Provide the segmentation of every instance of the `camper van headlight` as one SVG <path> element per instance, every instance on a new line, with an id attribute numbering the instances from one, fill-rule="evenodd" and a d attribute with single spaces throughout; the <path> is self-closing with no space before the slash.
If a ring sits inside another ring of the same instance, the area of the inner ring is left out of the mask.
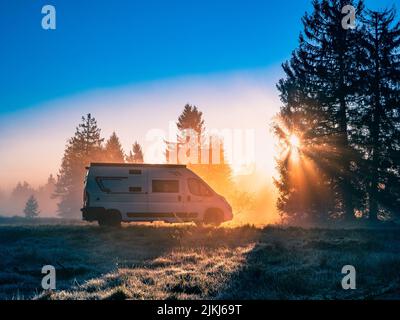
<path id="1" fill-rule="evenodd" d="M 86 191 L 84 191 L 84 197 L 83 201 L 84 200 L 83 202 L 85 207 L 88 207 L 89 205 L 89 201 L 90 201 L 88 192 Z"/>
<path id="2" fill-rule="evenodd" d="M 228 201 L 225 199 L 226 198 L 221 196 L 221 198 L 222 200 L 229 210 L 230 211 L 232 211 L 232 208 Z"/>
<path id="3" fill-rule="evenodd" d="M 230 212 L 232 212 L 232 207 L 229 203 L 229 202 L 225 200 Z"/>

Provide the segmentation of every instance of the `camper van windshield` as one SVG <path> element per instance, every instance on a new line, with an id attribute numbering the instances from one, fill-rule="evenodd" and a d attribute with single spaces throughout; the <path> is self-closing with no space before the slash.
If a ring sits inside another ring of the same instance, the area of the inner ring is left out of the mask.
<path id="1" fill-rule="evenodd" d="M 212 194 L 212 193 L 209 189 L 204 183 L 197 179 L 191 179 L 193 178 L 189 179 L 188 180 L 188 184 L 189 190 L 193 195 L 202 196 L 211 196 Z"/>

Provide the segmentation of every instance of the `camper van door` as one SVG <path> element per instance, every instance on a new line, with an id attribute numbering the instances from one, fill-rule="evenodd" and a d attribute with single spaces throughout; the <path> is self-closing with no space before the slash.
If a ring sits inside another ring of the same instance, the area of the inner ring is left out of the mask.
<path id="1" fill-rule="evenodd" d="M 156 169 L 149 172 L 148 180 L 149 190 L 149 213 L 157 214 L 162 213 L 166 218 L 177 213 L 183 212 L 184 208 L 183 201 L 183 193 L 184 187 L 180 171 L 174 170 Z"/>

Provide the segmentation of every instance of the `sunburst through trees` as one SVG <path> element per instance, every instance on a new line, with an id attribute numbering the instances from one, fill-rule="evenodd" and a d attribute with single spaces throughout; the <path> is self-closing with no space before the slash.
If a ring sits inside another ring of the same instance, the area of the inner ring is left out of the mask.
<path id="1" fill-rule="evenodd" d="M 281 150 L 277 161 L 279 176 L 275 181 L 280 193 L 278 207 L 284 220 L 292 222 L 302 220 L 314 222 L 340 218 L 351 222 L 357 217 L 368 218 L 372 220 L 396 218 L 400 203 L 400 25 L 396 20 L 396 13 L 394 9 L 377 12 L 366 10 L 362 1 L 329 0 L 313 2 L 313 12 L 304 16 L 303 21 L 304 29 L 299 39 L 299 44 L 289 61 L 283 64 L 285 78 L 280 80 L 277 86 L 283 104 L 274 124 L 274 131 L 280 142 Z M 341 8 L 349 3 L 357 8 L 358 22 L 356 29 L 345 30 L 341 26 Z"/>

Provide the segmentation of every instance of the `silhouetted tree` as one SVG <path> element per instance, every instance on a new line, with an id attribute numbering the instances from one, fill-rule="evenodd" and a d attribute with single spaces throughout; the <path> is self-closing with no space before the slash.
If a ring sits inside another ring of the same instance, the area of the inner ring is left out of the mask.
<path id="1" fill-rule="evenodd" d="M 33 188 L 25 181 L 23 183 L 19 182 L 18 183 L 11 193 L 11 197 L 13 201 L 21 201 L 22 199 L 26 199 L 32 194 L 35 192 Z"/>
<path id="2" fill-rule="evenodd" d="M 178 118 L 177 125 L 178 129 L 182 131 L 186 129 L 192 129 L 198 133 L 200 135 L 202 134 L 204 130 L 204 126 L 203 113 L 199 111 L 197 107 L 189 104 L 186 104 L 181 114 Z"/>
<path id="3" fill-rule="evenodd" d="M 367 163 L 364 174 L 367 186 L 369 215 L 371 219 L 377 220 L 379 215 L 384 213 L 399 214 L 400 202 L 400 23 L 395 21 L 396 13 L 395 9 L 380 12 L 368 10 L 367 15 L 364 19 L 365 35 L 363 39 L 363 46 L 367 50 L 369 60 L 364 76 L 365 84 L 364 102 L 360 122 L 368 130 L 361 131 L 360 143 L 364 152 Z"/>
<path id="4" fill-rule="evenodd" d="M 101 145 L 103 141 L 100 135 L 100 130 L 95 119 L 89 113 L 86 117 L 82 117 L 82 121 L 76 129 L 74 136 L 68 140 L 62 161 L 61 167 L 57 177 L 56 189 L 54 195 L 60 200 L 58 204 L 58 211 L 60 216 L 71 218 L 78 217 L 82 200 L 83 184 L 85 173 L 85 168 L 90 162 L 99 161 L 102 155 L 102 150 Z"/>
<path id="5" fill-rule="evenodd" d="M 126 161 L 129 163 L 144 163 L 144 157 L 141 145 L 136 141 L 135 141 L 130 152 L 128 156 L 126 156 Z"/>
<path id="6" fill-rule="evenodd" d="M 38 216 L 40 212 L 39 209 L 38 203 L 36 199 L 32 194 L 27 201 L 25 206 L 24 213 L 27 218 L 33 218 Z"/>
<path id="7" fill-rule="evenodd" d="M 24 205 L 29 196 L 33 194 L 37 194 L 33 187 L 31 187 L 29 183 L 25 181 L 23 183 L 19 182 L 11 192 L 8 202 L 7 208 L 7 214 L 19 214 L 23 211 L 24 207 Z"/>
<path id="8" fill-rule="evenodd" d="M 208 183 L 215 191 L 221 194 L 232 194 L 235 190 L 235 186 L 233 182 L 232 174 L 232 170 L 229 164 L 225 160 L 224 148 L 222 139 L 215 137 L 211 137 L 209 143 L 203 145 L 202 151 L 204 154 L 208 154 L 209 158 L 206 163 L 199 163 L 195 164 L 189 163 L 188 168 L 192 170 Z M 218 157 L 214 157 L 212 153 L 219 153 Z"/>
<path id="9" fill-rule="evenodd" d="M 205 131 L 203 116 L 203 112 L 199 111 L 197 107 L 189 104 L 186 104 L 183 110 L 178 119 L 177 123 L 177 127 L 180 132 L 176 146 L 178 149 L 180 145 L 184 145 L 190 142 L 197 147 L 197 163 L 201 163 L 201 152 L 204 136 L 204 129 Z M 196 138 L 196 141 L 188 141 L 192 138 Z M 194 133 L 196 137 L 190 135 Z M 191 156 L 188 154 L 186 155 L 189 157 Z"/>
<path id="10" fill-rule="evenodd" d="M 104 161 L 115 163 L 120 163 L 124 162 L 124 153 L 119 139 L 115 132 L 113 132 L 109 139 L 107 141 L 104 150 Z"/>
<path id="11" fill-rule="evenodd" d="M 365 13 L 362 1 L 320 0 L 313 3 L 313 13 L 303 18 L 304 30 L 299 39 L 299 47 L 293 52 L 291 60 L 282 66 L 287 76 L 279 82 L 278 87 L 283 105 L 274 127 L 283 147 L 282 157 L 278 158 L 278 168 L 280 176 L 276 183 L 280 192 L 278 206 L 282 213 L 291 217 L 306 216 L 311 218 L 342 217 L 348 220 L 355 218 L 355 212 L 364 211 L 373 205 L 365 203 L 367 198 L 372 199 L 377 196 L 369 196 L 371 181 L 366 183 L 365 175 L 370 165 L 365 164 L 372 154 L 367 141 L 372 128 L 366 119 L 374 114 L 370 112 L 373 102 L 369 97 L 374 90 L 368 89 L 376 83 L 376 74 L 372 54 L 374 40 L 367 35 L 364 17 Z M 346 30 L 341 25 L 343 7 L 350 4 L 357 8 L 357 28 Z M 394 38 L 382 37 L 381 48 L 388 48 L 388 53 L 399 48 Z M 289 140 L 292 134 L 299 136 L 302 144 L 298 149 L 292 147 Z M 386 78 L 388 87 L 392 88 L 392 93 L 386 92 L 385 97 L 396 97 L 393 89 L 399 86 L 392 80 Z M 375 189 L 383 186 L 371 175 Z M 293 162 L 293 152 L 298 155 L 297 163 Z M 392 73 L 398 76 L 399 72 L 392 68 Z M 390 98 L 393 107 L 395 99 Z"/>
<path id="12" fill-rule="evenodd" d="M 56 186 L 56 180 L 52 174 L 51 173 L 47 180 L 46 184 L 43 185 L 38 188 L 36 192 L 36 196 L 38 201 L 41 205 L 41 209 L 42 215 L 47 214 L 47 215 L 51 215 L 55 213 L 57 209 L 57 204 L 56 200 L 53 195 L 54 195 L 55 190 Z"/>
<path id="13" fill-rule="evenodd" d="M 244 194 L 244 192 L 238 188 L 233 180 L 232 168 L 225 160 L 223 140 L 216 136 L 205 138 L 205 128 L 203 114 L 197 107 L 187 104 L 178 119 L 177 125 L 179 132 L 177 139 L 177 144 L 166 142 L 171 149 L 167 149 L 167 162 L 171 163 L 168 157 L 168 152 L 179 152 L 179 148 L 188 148 L 188 153 L 196 147 L 198 151 L 198 161 L 190 162 L 190 154 L 187 154 L 187 167 L 197 174 L 205 181 L 218 193 L 225 196 L 231 203 L 238 204 L 241 200 L 249 198 L 249 194 Z M 196 141 L 189 141 L 189 134 L 196 133 Z M 182 163 L 184 159 L 178 159 L 178 163 Z M 186 144 L 190 144 L 189 148 Z M 189 129 L 193 132 L 188 132 Z M 237 210 L 235 205 L 234 210 Z"/>

